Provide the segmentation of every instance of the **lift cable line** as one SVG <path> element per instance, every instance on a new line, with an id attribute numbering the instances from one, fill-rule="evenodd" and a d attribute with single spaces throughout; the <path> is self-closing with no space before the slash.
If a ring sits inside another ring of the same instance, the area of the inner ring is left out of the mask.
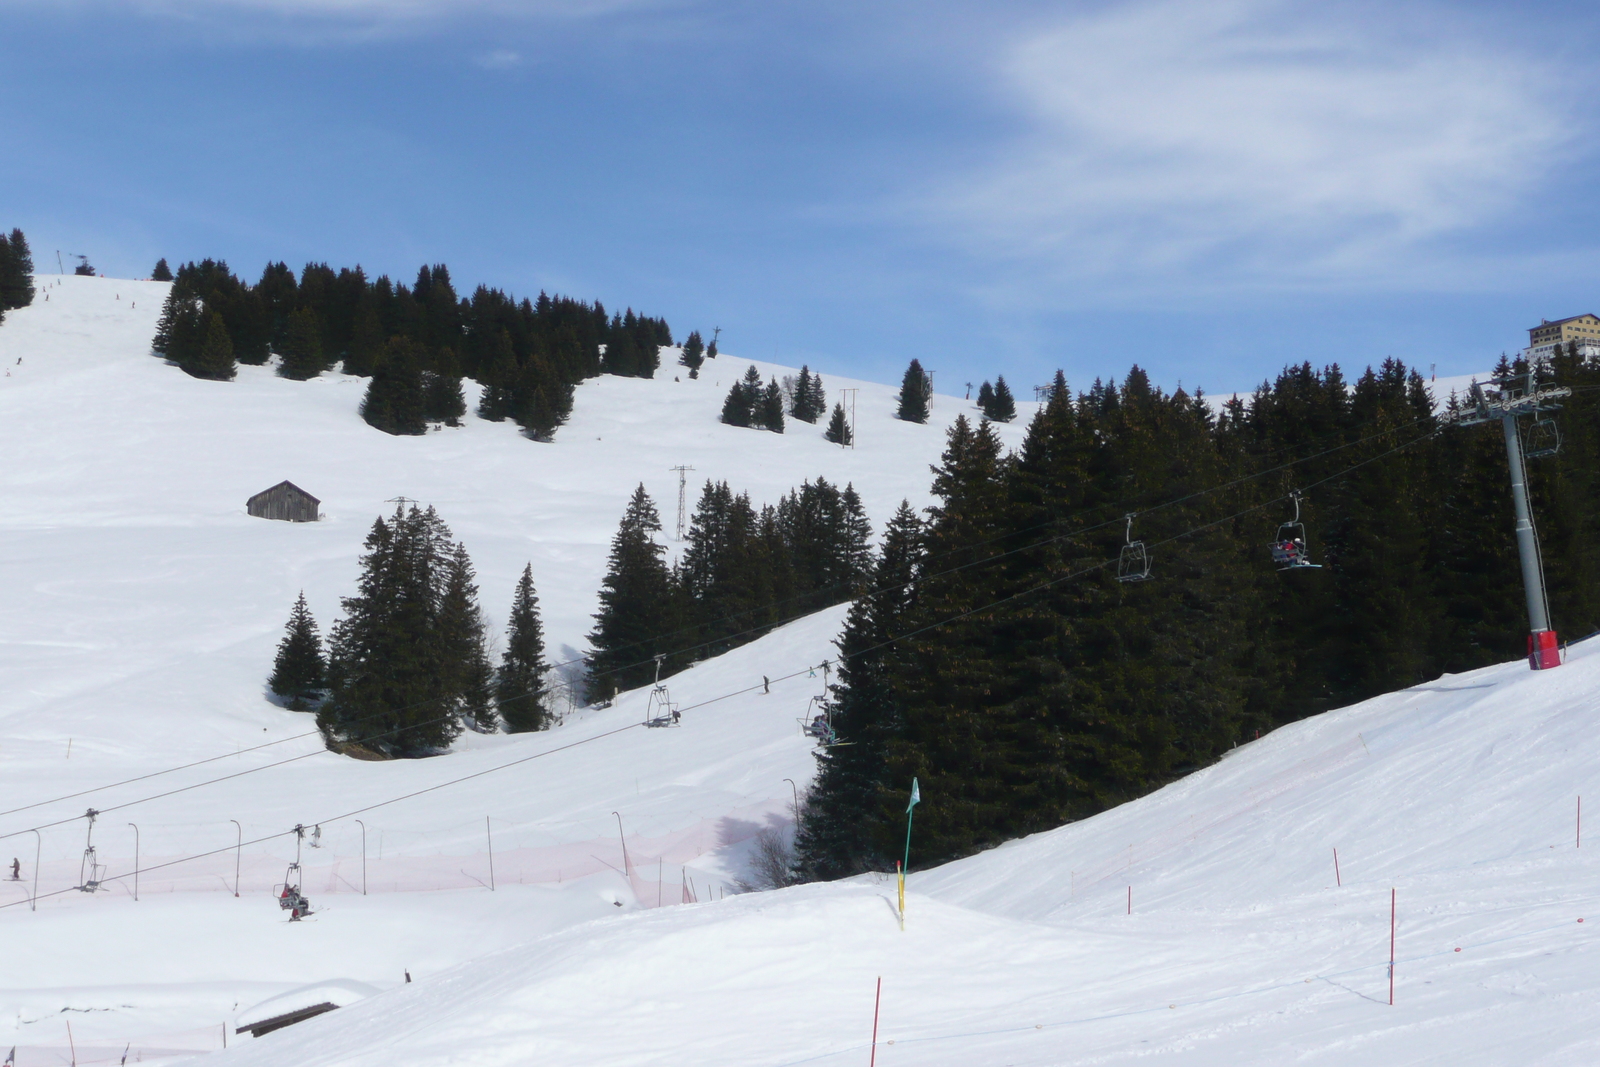
<path id="1" fill-rule="evenodd" d="M 1115 566 L 1117 558 L 1107 558 L 987 603 L 932 622 L 839 658 L 853 658 L 999 607 L 1070 580 Z M 586 738 L 429 786 L 320 820 L 318 824 L 329 824 L 436 791 L 540 758 L 622 733 L 646 724 L 635 722 Z M 1159 547 L 1197 534 L 1290 499 L 1291 495 L 1283 495 L 1178 533 L 1155 543 L 1152 547 Z M 809 673 L 815 668 L 806 666 L 787 674 L 771 678 L 682 707 L 679 712 L 694 710 L 738 696 L 770 688 L 770 682 L 790 680 Z M 1314 488 L 1436 436 L 1439 430 L 1435 430 L 1362 461 L 1305 487 Z M 229 846 L 141 868 L 143 873 L 231 851 Z M 295 828 L 251 840 L 252 845 L 296 834 Z M 78 885 L 43 895 L 47 898 L 79 890 Z M 31 901 L 24 899 L 0 905 L 0 910 Z M 127 875 L 102 877 L 107 882 Z M 34 903 L 42 897 L 36 896 L 30 899 Z"/>
<path id="2" fill-rule="evenodd" d="M 1529 621 L 1528 658 L 1532 670 L 1550 669 L 1562 665 L 1557 633 L 1550 626 L 1548 601 L 1545 590 L 1541 555 L 1526 486 L 1526 457 L 1517 420 L 1523 416 L 1534 416 L 1530 439 L 1537 433 L 1536 447 L 1528 452 L 1535 457 L 1555 454 L 1561 442 L 1553 418 L 1543 413 L 1560 409 L 1552 400 L 1571 395 L 1571 388 L 1539 386 L 1536 370 L 1530 368 L 1525 374 L 1505 376 L 1494 381 L 1497 392 L 1491 396 L 1475 381 L 1471 387 L 1472 404 L 1454 418 L 1453 425 L 1469 427 L 1500 421 L 1507 453 L 1516 523 L 1515 529 Z"/>
<path id="3" fill-rule="evenodd" d="M 490 774 L 640 727 L 640 722 L 627 725 L 550 749 L 357 808 L 319 821 L 316 825 L 331 824 Z M 255 845 L 303 833 L 305 823 L 290 829 L 262 836 L 247 842 L 237 842 L 235 846 L 227 846 L 140 868 L 141 874 L 241 849 L 243 844 Z M 37 895 L 31 899 L 35 901 L 78 891 L 80 887 L 74 887 Z M 0 910 L 30 901 L 25 898 L 0 905 Z M 129 877 L 129 873 L 102 877 L 103 882 Z"/>
<path id="4" fill-rule="evenodd" d="M 937 572 L 927 572 L 909 580 L 856 591 L 855 598 L 890 592 L 905 585 L 946 576 L 1048 545 L 1056 541 L 1083 536 L 1125 521 L 1123 516 L 1096 524 L 1056 534 L 1038 541 Z M 35 802 L 0 812 L 1 817 L 203 765 L 297 740 L 320 736 L 321 730 L 313 730 L 246 748 L 42 801 Z M 1270 468 L 1209 488 L 1151 506 L 1141 513 L 1146 515 L 1255 480 L 1357 445 L 1363 444 L 1408 428 L 1430 417 L 1425 417 Z M 217 783 L 321 754 L 325 748 L 144 799 L 160 799 L 173 793 Z M 1002 534 L 940 554 L 934 560 L 984 547 L 997 541 L 1056 525 L 1061 520 L 1053 519 L 1033 526 Z M 804 617 L 807 613 L 800 613 L 734 633 L 718 640 L 723 641 L 769 630 Z M 433 697 L 410 705 L 379 712 L 357 719 L 356 723 L 422 707 L 449 698 Z M 691 653 L 710 646 L 714 642 L 702 642 L 675 650 L 672 655 Z M 752 614 L 764 609 L 749 609 L 719 617 L 725 622 Z M 548 665 L 550 671 L 584 662 L 582 657 Z M 398 731 L 391 730 L 357 739 L 357 743 L 381 739 Z M 456 714 L 452 712 L 411 726 L 430 725 L 447 720 Z M 653 662 L 655 656 L 615 668 L 610 673 Z M 694 632 L 696 628 L 686 627 L 664 636 L 669 638 Z M 41 825 L 37 830 L 62 825 L 82 816 Z M 0 839 L 31 831 L 21 830 L 0 835 Z M 1407 447 L 1434 435 L 1430 433 L 1403 446 Z M 847 592 L 848 588 L 841 583 L 830 591 Z M 541 691 L 535 690 L 520 696 L 535 696 Z M 795 597 L 779 604 L 793 603 L 801 598 Z M 134 801 L 117 807 L 126 807 L 143 801 Z"/>

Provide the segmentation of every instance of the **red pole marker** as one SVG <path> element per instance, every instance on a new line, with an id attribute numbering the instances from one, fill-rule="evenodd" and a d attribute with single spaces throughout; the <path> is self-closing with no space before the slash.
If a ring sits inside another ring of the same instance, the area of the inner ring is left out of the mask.
<path id="1" fill-rule="evenodd" d="M 1131 915 L 1131 884 L 1128 888 L 1127 915 Z"/>
<path id="2" fill-rule="evenodd" d="M 1342 879 L 1340 875 L 1338 857 L 1336 848 L 1334 848 L 1333 852 L 1336 874 L 1336 884 L 1342 887 Z"/>
<path id="3" fill-rule="evenodd" d="M 878 1030 L 879 1010 L 881 999 L 881 975 L 877 980 L 877 990 L 875 996 L 874 1018 L 872 1036 L 871 1054 L 868 1067 L 875 1067 L 875 1061 L 876 1039 Z"/>
<path id="4" fill-rule="evenodd" d="M 1391 952 L 1389 964 L 1389 1004 L 1393 1007 L 1394 999 L 1394 976 L 1395 954 L 1395 929 L 1396 923 L 1395 914 L 1395 888 L 1391 889 Z"/>

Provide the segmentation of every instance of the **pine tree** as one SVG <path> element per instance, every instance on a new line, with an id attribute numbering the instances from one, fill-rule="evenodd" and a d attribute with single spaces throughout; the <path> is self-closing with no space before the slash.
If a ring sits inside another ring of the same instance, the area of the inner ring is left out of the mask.
<path id="1" fill-rule="evenodd" d="M 988 417 L 994 401 L 995 394 L 994 389 L 989 381 L 985 379 L 980 386 L 975 405 Z"/>
<path id="2" fill-rule="evenodd" d="M 192 361 L 204 339 L 204 305 L 181 287 L 175 284 L 168 292 L 152 343 L 152 352 L 178 367 Z"/>
<path id="3" fill-rule="evenodd" d="M 518 375 L 517 359 L 509 332 L 503 329 L 493 337 L 480 377 L 484 387 L 478 410 L 479 417 L 492 421 L 504 421 L 511 412 L 514 404 L 514 390 Z"/>
<path id="4" fill-rule="evenodd" d="M 396 337 L 387 345 L 379 362 L 375 368 L 361 406 L 361 416 L 369 425 L 388 433 L 398 435 L 421 435 L 427 431 L 426 403 L 417 345 L 409 339 Z"/>
<path id="5" fill-rule="evenodd" d="M 217 311 L 209 311 L 205 317 L 204 340 L 192 361 L 180 365 L 188 373 L 197 378 L 224 381 L 231 381 L 236 375 L 236 366 L 232 341 L 222 316 Z"/>
<path id="6" fill-rule="evenodd" d="M 543 677 L 546 671 L 542 630 L 530 564 L 526 566 L 517 586 L 507 630 L 507 644 L 495 680 L 498 709 L 508 732 L 515 733 L 546 729 L 549 721 L 543 689 Z"/>
<path id="7" fill-rule="evenodd" d="M 422 378 L 424 416 L 427 421 L 442 423 L 454 427 L 460 426 L 466 408 L 461 377 L 453 350 L 444 347 L 436 356 L 434 368 L 423 373 Z"/>
<path id="8" fill-rule="evenodd" d="M 489 704 L 489 672 L 483 652 L 481 620 L 469 560 L 435 510 L 400 507 L 389 520 L 378 519 L 367 537 L 357 595 L 343 599 L 344 616 L 332 628 L 329 658 L 330 696 L 318 711 L 318 724 L 331 747 L 351 741 L 392 756 L 428 756 L 444 750 L 461 730 L 464 717 L 482 724 Z"/>
<path id="9" fill-rule="evenodd" d="M 617 316 L 610 325 L 603 363 L 604 373 L 612 375 L 628 377 L 639 376 L 641 358 L 632 327 Z"/>
<path id="10" fill-rule="evenodd" d="M 459 712 L 464 720 L 481 732 L 490 732 L 496 728 L 493 694 L 494 673 L 486 652 L 486 630 L 478 603 L 474 570 L 464 546 L 458 543 L 445 559 L 446 579 L 436 627 L 446 669 L 453 672 L 449 687 L 455 692 Z"/>
<path id="11" fill-rule="evenodd" d="M 17 309 L 30 306 L 35 296 L 35 288 L 33 279 L 34 267 L 30 249 L 22 230 L 18 228 L 12 230 L 8 241 L 1 235 L 0 240 L 5 246 L 0 252 L 0 309 Z"/>
<path id="12" fill-rule="evenodd" d="M 707 359 L 713 359 L 717 358 L 718 352 L 718 343 L 715 335 L 707 346 L 705 354 Z"/>
<path id="13" fill-rule="evenodd" d="M 293 608 L 286 626 L 286 634 L 279 646 L 272 673 L 268 682 L 269 689 L 294 710 L 304 710 L 320 700 L 326 681 L 326 665 L 316 623 L 308 608 L 302 590 Z"/>
<path id="14" fill-rule="evenodd" d="M 152 272 L 151 280 L 163 282 L 170 282 L 174 279 L 165 257 L 158 259 L 158 260 Z"/>
<path id="15" fill-rule="evenodd" d="M 932 383 L 922 368 L 918 360 L 912 359 L 904 375 L 898 399 L 897 419 L 918 423 L 926 423 L 929 416 L 932 391 Z"/>
<path id="16" fill-rule="evenodd" d="M 841 403 L 836 403 L 824 436 L 829 442 L 843 446 L 850 446 L 853 442 L 853 437 L 846 414 Z"/>
<path id="17" fill-rule="evenodd" d="M 996 422 L 1008 423 L 1016 417 L 1015 400 L 1003 376 L 997 377 L 991 402 L 985 410 L 987 417 Z"/>
<path id="18" fill-rule="evenodd" d="M 797 865 L 808 879 L 834 879 L 874 870 L 890 870 L 902 820 L 885 815 L 895 796 L 903 799 L 903 783 L 890 780 L 887 764 L 889 741 L 900 728 L 899 713 L 886 666 L 893 639 L 905 632 L 905 619 L 915 604 L 916 578 L 923 564 L 922 524 L 904 500 L 885 530 L 882 550 L 867 581 L 871 590 L 852 604 L 843 634 L 838 639 L 837 679 L 830 688 L 830 710 L 835 733 L 845 744 L 818 750 L 818 778 L 802 814 L 796 842 Z"/>
<path id="19" fill-rule="evenodd" d="M 322 325 L 316 313 L 309 309 L 303 308 L 291 312 L 287 319 L 278 351 L 281 358 L 277 371 L 278 376 L 294 380 L 306 380 L 316 377 L 329 367 L 323 354 Z"/>
<path id="20" fill-rule="evenodd" d="M 774 377 L 762 393 L 757 411 L 752 420 L 755 425 L 779 434 L 784 433 L 784 398 L 782 390 Z"/>
<path id="21" fill-rule="evenodd" d="M 349 344 L 343 359 L 343 370 L 347 375 L 370 376 L 376 364 L 380 360 L 384 341 L 382 325 L 376 309 L 370 300 L 363 299 L 353 315 Z"/>
<path id="22" fill-rule="evenodd" d="M 699 331 L 692 331 L 685 342 L 679 361 L 680 365 L 688 368 L 690 378 L 698 378 L 699 369 L 705 360 L 705 346 Z"/>
<path id="23" fill-rule="evenodd" d="M 743 427 L 765 427 L 765 391 L 759 379 L 759 371 L 751 364 L 742 380 L 734 383 L 725 401 L 720 418 L 724 424 Z M 780 391 L 779 410 L 781 418 L 781 395 Z"/>
<path id="24" fill-rule="evenodd" d="M 793 417 L 801 421 L 814 424 L 822 412 L 826 410 L 825 395 L 820 377 L 811 375 L 807 366 L 802 366 L 800 374 L 795 386 L 790 412 Z"/>
<path id="25" fill-rule="evenodd" d="M 633 495 L 612 542 L 607 572 L 602 586 L 595 630 L 588 636 L 592 649 L 588 659 L 588 690 L 592 700 L 608 695 L 615 689 L 632 688 L 650 682 L 655 673 L 654 656 L 671 652 L 665 638 L 675 629 L 676 597 L 672 576 L 664 562 L 665 548 L 652 537 L 662 529 L 659 516 L 642 483 Z"/>

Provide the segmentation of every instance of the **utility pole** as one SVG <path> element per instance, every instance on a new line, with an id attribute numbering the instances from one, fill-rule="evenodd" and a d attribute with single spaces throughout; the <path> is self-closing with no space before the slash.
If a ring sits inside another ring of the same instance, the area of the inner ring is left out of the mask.
<path id="1" fill-rule="evenodd" d="M 854 388 L 841 389 L 841 400 L 847 404 L 850 416 L 851 446 L 853 450 L 856 446 L 857 435 L 856 428 L 856 402 L 859 389 Z"/>
<path id="2" fill-rule="evenodd" d="M 1516 521 L 1516 533 L 1529 620 L 1528 658 L 1531 670 L 1549 669 L 1561 665 L 1557 634 L 1550 626 L 1539 548 L 1527 494 L 1525 458 L 1517 418 L 1560 409 L 1550 400 L 1570 395 L 1571 389 L 1563 387 L 1539 388 L 1536 371 L 1531 367 L 1525 374 L 1495 380 L 1498 393 L 1489 396 L 1476 381 L 1471 386 L 1471 404 L 1455 421 L 1458 426 L 1475 426 L 1498 420 L 1501 424 L 1507 451 Z M 1556 444 L 1535 454 L 1552 454 Z M 1542 422 L 1553 424 L 1547 417 Z"/>
<path id="3" fill-rule="evenodd" d="M 680 465 L 669 469 L 679 473 L 679 487 L 676 532 L 676 540 L 682 542 L 686 537 L 686 473 L 695 469 L 691 466 Z"/>

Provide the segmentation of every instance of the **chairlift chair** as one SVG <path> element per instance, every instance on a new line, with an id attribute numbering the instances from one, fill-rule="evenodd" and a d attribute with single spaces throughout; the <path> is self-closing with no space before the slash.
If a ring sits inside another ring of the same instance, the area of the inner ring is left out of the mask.
<path id="1" fill-rule="evenodd" d="M 1150 558 L 1142 540 L 1136 541 L 1132 539 L 1131 532 L 1134 513 L 1126 516 L 1127 524 L 1125 542 L 1120 551 L 1116 579 L 1120 582 L 1136 582 L 1148 580 L 1151 576 L 1150 571 Z"/>
<path id="2" fill-rule="evenodd" d="M 1304 525 L 1300 519 L 1300 507 L 1301 495 L 1298 489 L 1290 493 L 1294 506 L 1294 519 L 1280 525 L 1271 548 L 1273 562 L 1280 571 L 1304 569 L 1321 569 L 1321 565 L 1311 562 L 1308 555 Z"/>
<path id="3" fill-rule="evenodd" d="M 677 704 L 671 702 L 668 687 L 658 684 L 653 689 L 647 701 L 644 725 L 651 728 L 662 728 L 680 725 L 680 717 Z"/>
<path id="4" fill-rule="evenodd" d="M 295 828 L 297 849 L 296 859 L 288 865 L 284 881 L 273 887 L 280 909 L 290 911 L 290 922 L 300 921 L 302 917 L 311 913 L 310 902 L 301 891 L 301 842 L 304 836 L 304 827 L 297 824 Z"/>
<path id="5" fill-rule="evenodd" d="M 1547 416 L 1534 420 L 1528 427 L 1523 444 L 1523 454 L 1526 459 L 1535 459 L 1556 454 L 1562 445 L 1559 429 L 1554 418 Z"/>
<path id="6" fill-rule="evenodd" d="M 103 888 L 101 884 L 106 867 L 98 861 L 96 849 L 92 842 L 93 826 L 99 812 L 92 808 L 87 810 L 86 815 L 88 822 L 86 845 L 80 865 L 80 880 L 76 888 L 81 891 L 91 893 Z"/>

